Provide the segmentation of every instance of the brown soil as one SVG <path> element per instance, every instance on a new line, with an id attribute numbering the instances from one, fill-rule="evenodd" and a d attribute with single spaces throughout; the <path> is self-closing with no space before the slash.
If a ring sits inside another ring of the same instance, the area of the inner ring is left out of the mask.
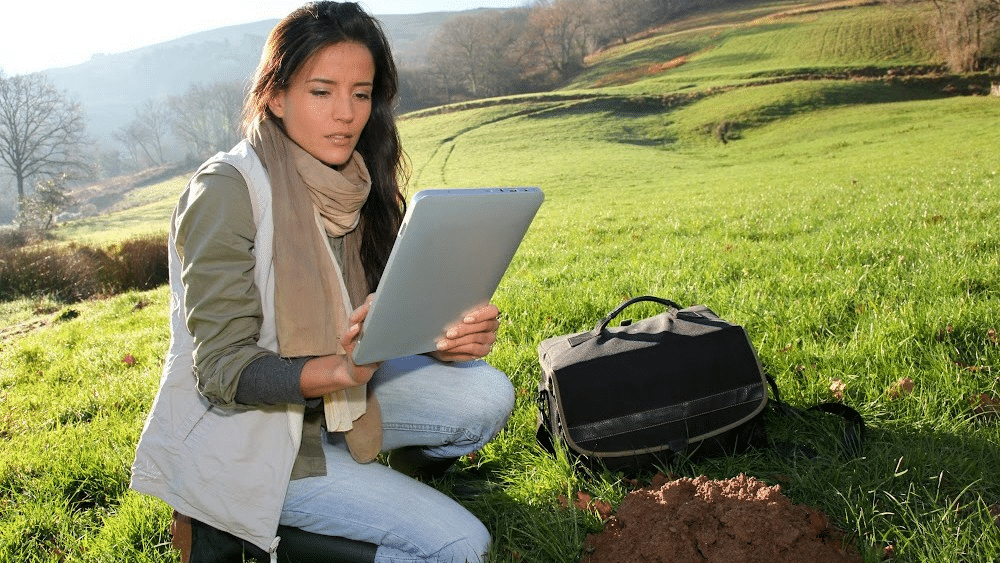
<path id="1" fill-rule="evenodd" d="M 768 486 L 755 478 L 742 475 L 721 482 L 702 476 L 695 479 L 682 478 L 671 481 L 660 475 L 649 487 L 630 492 L 618 508 L 617 515 L 608 520 L 602 533 L 588 535 L 582 563 L 632 563 L 636 562 L 711 563 L 859 563 L 863 560 L 853 547 L 844 545 L 843 533 L 832 526 L 828 518 L 818 510 L 795 504 L 781 494 L 780 485 Z"/>

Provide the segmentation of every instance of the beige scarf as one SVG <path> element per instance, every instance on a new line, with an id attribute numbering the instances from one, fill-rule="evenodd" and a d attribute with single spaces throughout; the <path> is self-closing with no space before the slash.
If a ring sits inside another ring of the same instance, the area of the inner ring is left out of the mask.
<path id="1" fill-rule="evenodd" d="M 274 227 L 275 309 L 279 354 L 284 357 L 319 356 L 346 353 L 338 340 L 346 332 L 353 303 L 360 304 L 369 292 L 360 258 L 360 211 L 368 196 L 371 186 L 370 176 L 361 155 L 355 152 L 341 171 L 322 163 L 296 144 L 271 120 L 263 120 L 251 134 L 250 141 L 265 165 L 271 185 Z M 327 430 L 344 432 L 353 457 L 360 462 L 372 461 L 381 449 L 382 433 L 379 405 L 373 394 L 366 394 L 366 385 L 332 393 L 324 397 Z M 329 236 L 344 237 L 343 251 L 344 273 L 342 278 L 324 232 Z"/>

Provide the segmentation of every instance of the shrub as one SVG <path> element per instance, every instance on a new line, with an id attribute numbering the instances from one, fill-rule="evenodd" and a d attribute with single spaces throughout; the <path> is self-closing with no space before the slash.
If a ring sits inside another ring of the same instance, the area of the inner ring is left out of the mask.
<path id="1" fill-rule="evenodd" d="M 10 249 L 22 247 L 28 243 L 28 236 L 26 232 L 20 229 L 8 226 L 0 227 L 0 249 Z"/>
<path id="2" fill-rule="evenodd" d="M 110 295 L 134 289 L 144 290 L 153 288 L 168 281 L 166 240 L 164 235 L 129 240 L 104 249 L 83 245 L 40 244 L 15 248 L 4 246 L 0 247 L 0 301 L 45 295 L 62 302 L 74 302 L 100 295 Z"/>
<path id="3" fill-rule="evenodd" d="M 115 294 L 133 289 L 146 290 L 154 288 L 168 281 L 167 247 L 165 236 L 131 239 L 115 245 L 106 251 L 106 264 L 100 274 L 107 291 Z"/>

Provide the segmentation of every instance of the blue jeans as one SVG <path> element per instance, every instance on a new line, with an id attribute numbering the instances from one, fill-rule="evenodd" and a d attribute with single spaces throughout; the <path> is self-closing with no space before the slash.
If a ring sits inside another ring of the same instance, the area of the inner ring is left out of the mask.
<path id="1" fill-rule="evenodd" d="M 483 561 L 490 544 L 490 534 L 476 517 L 452 499 L 433 488 L 376 462 L 359 465 L 350 455 L 339 434 L 332 441 L 323 441 L 327 475 L 291 481 L 280 518 L 281 524 L 321 534 L 345 537 L 379 545 L 375 561 L 381 563 L 422 562 L 462 563 Z M 482 361 L 444 364 L 425 356 L 412 356 L 383 363 L 370 380 L 381 405 L 383 424 L 383 452 L 405 446 L 424 446 L 429 457 L 457 457 L 478 450 L 498 433 L 511 414 L 515 400 L 513 388 L 506 375 Z"/>

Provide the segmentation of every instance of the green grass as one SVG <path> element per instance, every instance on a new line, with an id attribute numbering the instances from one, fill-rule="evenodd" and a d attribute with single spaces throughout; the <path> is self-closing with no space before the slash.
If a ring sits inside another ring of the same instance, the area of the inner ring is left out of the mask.
<path id="1" fill-rule="evenodd" d="M 526 96 L 400 121 L 413 172 L 410 189 L 483 185 L 539 185 L 548 197 L 494 299 L 506 318 L 490 361 L 509 375 L 519 392 L 516 410 L 501 436 L 460 469 L 477 469 L 492 483 L 480 498 L 462 501 L 488 525 L 495 538 L 493 561 L 578 562 L 585 534 L 601 529 L 595 515 L 560 507 L 558 498 L 583 490 L 617 505 L 629 489 L 618 475 L 575 472 L 565 457 L 546 457 L 534 443 L 537 344 L 550 336 L 587 329 L 626 297 L 653 293 L 685 304 L 700 303 L 746 327 L 768 372 L 776 377 L 785 399 L 798 407 L 832 399 L 829 384 L 836 378 L 846 383 L 845 401 L 863 413 L 870 429 L 862 458 L 846 458 L 825 432 L 831 421 L 769 418 L 768 428 L 774 439 L 809 444 L 815 456 L 779 449 L 664 468 L 680 475 L 726 478 L 743 472 L 781 486 L 791 500 L 820 508 L 850 535 L 868 562 L 881 561 L 883 547 L 894 543 L 898 562 L 1000 561 L 1000 535 L 989 509 L 1000 504 L 1000 427 L 997 417 L 973 413 L 970 396 L 1000 396 L 1000 236 L 993 225 L 1000 214 L 999 102 L 986 97 L 952 97 L 903 81 L 805 81 L 709 91 L 702 87 L 722 75 L 738 82 L 741 70 L 716 63 L 718 71 L 683 69 L 625 89 L 574 90 L 543 97 Z M 44 297 L 0 305 L 0 561 L 172 561 L 165 538 L 169 508 L 125 489 L 134 445 L 157 385 L 167 338 L 167 292 L 163 289 L 72 305 L 77 316 Z M 781 41 L 743 28 L 718 32 L 730 41 L 713 52 L 774 48 L 793 40 L 794 27 L 830 24 L 832 37 L 861 28 L 848 17 L 910 12 L 859 8 L 799 16 L 768 24 Z M 168 190 L 134 222 L 164 229 L 174 197 Z M 75 224 L 73 232 L 108 240 L 128 237 L 112 222 Z M 834 65 L 834 54 L 797 62 L 789 52 L 775 54 L 776 68 Z M 679 82 L 705 81 L 690 98 L 659 97 L 650 88 L 670 94 Z M 904 376 L 915 382 L 912 393 L 894 397 L 889 389 Z M 714 132 L 721 122 L 731 126 L 724 144 Z M 769 71 L 756 62 L 746 72 Z"/>
<path id="2" fill-rule="evenodd" d="M 188 175 L 182 175 L 154 185 L 141 188 L 128 192 L 116 206 L 116 210 L 99 216 L 69 222 L 58 227 L 57 236 L 62 240 L 94 245 L 106 245 L 123 239 L 136 238 L 166 233 L 168 229 L 168 219 L 178 197 L 187 183 Z"/>
<path id="3" fill-rule="evenodd" d="M 593 58 L 591 69 L 574 80 L 573 87 L 611 86 L 622 92 L 656 92 L 684 90 L 693 86 L 719 86 L 768 77 L 831 73 L 868 67 L 887 69 L 897 66 L 932 65 L 939 62 L 933 50 L 931 15 L 926 5 L 896 7 L 879 5 L 836 10 L 766 17 L 762 8 L 746 13 L 744 18 L 734 21 L 723 21 L 711 26 L 664 33 L 643 39 Z M 676 60 L 684 56 L 684 63 L 675 68 L 655 68 L 658 64 Z M 788 3 L 775 3 L 768 13 L 781 15 Z"/>
<path id="4" fill-rule="evenodd" d="M 160 371 L 168 337 L 165 315 L 169 297 L 165 287 L 151 292 L 126 294 L 112 299 L 80 304 L 38 317 L 46 324 L 27 333 L 6 338 L 1 344 L 4 369 L 0 378 L 0 438 L 5 443 L 0 461 L 0 502 L 4 514 L 0 522 L 0 562 L 81 560 L 96 561 L 162 561 L 166 550 L 165 507 L 127 491 L 128 475 L 134 450 Z M 38 310 L 35 302 L 19 302 L 21 309 Z M 125 362 L 127 354 L 136 361 Z"/>

